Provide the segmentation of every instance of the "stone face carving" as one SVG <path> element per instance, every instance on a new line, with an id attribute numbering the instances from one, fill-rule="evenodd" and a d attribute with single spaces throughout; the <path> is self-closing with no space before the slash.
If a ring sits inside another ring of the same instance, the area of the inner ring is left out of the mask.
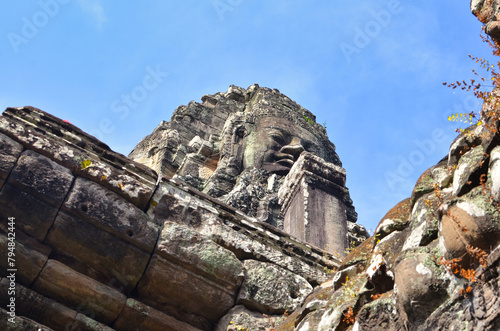
<path id="1" fill-rule="evenodd" d="M 304 151 L 316 156 L 316 168 L 310 171 L 321 173 L 324 165 L 331 164 L 340 168 L 342 165 L 333 145 L 328 139 L 325 128 L 315 122 L 314 115 L 278 91 L 253 85 L 246 89 L 232 85 L 227 92 L 204 96 L 201 104 L 192 101 L 188 106 L 180 106 L 174 113 L 170 122 L 163 122 L 134 148 L 129 157 L 153 168 L 162 176 L 179 178 L 190 185 L 242 211 L 248 215 L 282 229 L 284 228 L 281 202 L 278 201 L 278 191 L 285 177 Z M 346 188 L 344 175 L 344 182 L 340 184 L 342 193 L 336 195 L 342 204 L 340 212 L 344 214 L 342 222 L 356 223 L 357 216 Z M 350 231 L 344 241 L 358 244 L 369 236 L 365 230 L 356 226 L 356 231 Z"/>
<path id="2" fill-rule="evenodd" d="M 303 150 L 313 152 L 327 161 L 341 166 L 340 160 L 332 143 L 328 140 L 325 129 L 315 122 L 315 116 L 278 91 L 253 85 L 246 90 L 232 85 L 227 92 L 204 96 L 202 104 L 192 102 L 187 106 L 180 106 L 174 113 L 170 122 L 162 122 L 151 135 L 143 139 L 129 155 L 133 159 L 152 167 L 160 174 L 171 178 L 174 174 L 181 175 L 186 165 L 185 158 L 193 158 L 193 154 L 198 154 L 216 161 L 216 168 L 221 172 L 235 177 L 245 169 L 253 167 L 265 169 L 271 172 L 285 175 Z M 185 171 L 185 175 L 203 178 L 193 172 Z"/>
<path id="3" fill-rule="evenodd" d="M 301 153 L 305 151 L 316 152 L 316 154 L 322 154 L 323 150 L 322 145 L 318 138 L 310 131 L 308 131 L 289 120 L 282 117 L 278 117 L 274 114 L 268 116 L 262 111 L 252 131 L 246 134 L 243 140 L 243 169 L 252 167 L 261 168 L 280 175 L 286 175 Z"/>

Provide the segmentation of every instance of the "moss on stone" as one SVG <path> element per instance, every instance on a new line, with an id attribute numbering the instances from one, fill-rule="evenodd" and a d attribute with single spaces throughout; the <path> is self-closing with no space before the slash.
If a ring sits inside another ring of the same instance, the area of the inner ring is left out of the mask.
<path id="1" fill-rule="evenodd" d="M 436 277 L 440 277 L 444 270 L 444 267 L 438 263 L 439 257 L 439 256 L 433 254 L 432 250 L 431 253 L 427 255 L 422 263 L 426 267 L 432 271 Z"/>
<path id="2" fill-rule="evenodd" d="M 483 210 L 489 215 L 491 220 L 497 223 L 499 222 L 500 214 L 498 209 L 494 203 L 490 201 L 489 188 L 484 188 L 481 186 L 479 186 L 470 191 L 467 195 L 464 196 L 465 199 L 461 199 L 458 201 L 467 201 L 467 200 L 471 202 Z"/>
<path id="3" fill-rule="evenodd" d="M 208 245 L 203 247 L 200 251 L 200 258 L 206 267 L 206 271 L 215 276 L 221 276 L 220 273 L 221 271 L 225 272 L 228 270 L 237 270 L 241 267 L 239 261 L 232 256 L 228 256 L 229 252 L 222 252 L 222 248 L 214 245 Z"/>
<path id="4" fill-rule="evenodd" d="M 411 200 L 411 206 L 412 206 L 423 196 L 428 193 L 433 192 L 434 188 L 435 179 L 432 177 L 431 168 L 424 172 L 418 180 L 413 190 Z"/>

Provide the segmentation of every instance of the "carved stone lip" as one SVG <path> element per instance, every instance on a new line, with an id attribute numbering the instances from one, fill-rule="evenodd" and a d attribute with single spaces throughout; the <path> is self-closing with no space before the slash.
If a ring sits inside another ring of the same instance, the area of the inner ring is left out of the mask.
<path id="1" fill-rule="evenodd" d="M 262 165 L 262 169 L 264 169 L 270 172 L 275 173 L 279 175 L 284 175 L 288 174 L 293 164 L 293 162 L 291 166 L 288 162 L 284 165 L 283 165 L 277 162 L 273 162 L 275 163 L 265 163 Z"/>
<path id="2" fill-rule="evenodd" d="M 282 159 L 275 162 L 277 164 L 291 168 L 295 162 L 293 160 L 285 158 L 286 159 Z"/>

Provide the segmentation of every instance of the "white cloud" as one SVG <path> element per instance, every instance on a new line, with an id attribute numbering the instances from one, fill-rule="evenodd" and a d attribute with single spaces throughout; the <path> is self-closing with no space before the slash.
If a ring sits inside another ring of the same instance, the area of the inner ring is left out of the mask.
<path id="1" fill-rule="evenodd" d="M 102 26 L 107 20 L 105 12 L 100 0 L 79 0 L 79 4 L 82 9 L 88 14 L 92 16 L 92 18 L 100 29 Z"/>

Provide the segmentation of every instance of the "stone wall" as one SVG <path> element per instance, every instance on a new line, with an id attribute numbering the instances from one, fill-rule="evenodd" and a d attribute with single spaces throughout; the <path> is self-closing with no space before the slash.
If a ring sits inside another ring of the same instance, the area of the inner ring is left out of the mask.
<path id="1" fill-rule="evenodd" d="M 328 278 L 329 273 L 341 264 L 338 258 L 301 241 L 266 223 L 258 221 L 227 205 L 178 181 L 159 177 L 153 170 L 109 149 L 106 145 L 71 124 L 32 107 L 7 109 L 0 118 L 0 246 L 3 253 L 15 244 L 13 260 L 2 254 L 0 279 L 0 329 L 5 330 L 212 330 L 227 330 L 231 322 L 265 326 L 270 322 L 264 313 L 274 317 L 299 306 L 307 294 Z M 5 309 L 10 300 L 15 300 L 15 324 L 10 322 L 11 312 Z"/>

